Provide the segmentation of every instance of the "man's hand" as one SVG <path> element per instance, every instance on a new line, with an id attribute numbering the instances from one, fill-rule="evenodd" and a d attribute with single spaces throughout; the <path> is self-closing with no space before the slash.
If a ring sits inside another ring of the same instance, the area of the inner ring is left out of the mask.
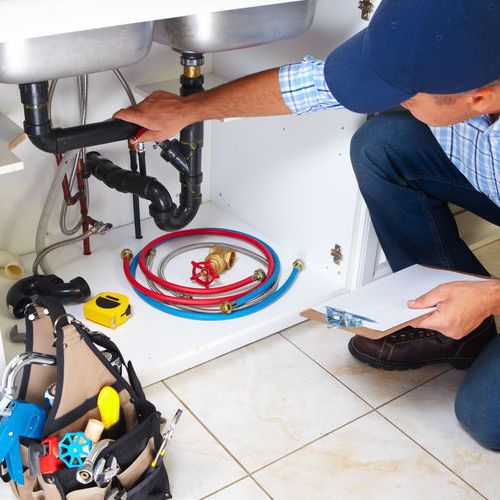
<path id="1" fill-rule="evenodd" d="M 161 91 L 155 91 L 144 100 L 137 104 L 128 108 L 120 110 L 113 115 L 113 118 L 135 123 L 147 129 L 141 137 L 141 142 L 154 141 L 161 141 L 169 138 L 175 135 L 183 128 L 192 122 L 190 118 L 185 111 L 184 99 L 174 94 Z"/>
<path id="2" fill-rule="evenodd" d="M 498 314 L 500 310 L 500 280 L 489 280 L 484 282 L 457 281 L 441 285 L 414 300 L 408 301 L 408 308 L 417 309 L 436 307 L 436 310 L 420 320 L 416 320 L 411 323 L 412 327 L 436 330 L 449 337 L 459 340 L 472 331 L 487 317 L 492 314 Z"/>

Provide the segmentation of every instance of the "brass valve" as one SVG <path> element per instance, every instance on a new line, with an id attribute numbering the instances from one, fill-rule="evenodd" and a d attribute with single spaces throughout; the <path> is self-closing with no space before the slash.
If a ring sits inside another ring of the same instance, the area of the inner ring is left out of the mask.
<path id="1" fill-rule="evenodd" d="M 210 249 L 205 261 L 210 261 L 210 262 L 215 273 L 219 275 L 223 272 L 232 268 L 234 264 L 236 257 L 236 252 L 234 249 L 223 247 L 217 245 L 213 245 Z"/>

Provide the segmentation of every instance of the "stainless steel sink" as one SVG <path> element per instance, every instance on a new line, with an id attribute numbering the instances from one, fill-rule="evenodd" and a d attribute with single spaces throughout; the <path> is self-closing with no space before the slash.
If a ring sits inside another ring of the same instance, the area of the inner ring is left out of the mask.
<path id="1" fill-rule="evenodd" d="M 143 22 L 119 26 L 40 37 L 9 41 L 0 43 L 0 82 L 7 83 L 28 83 L 107 70 L 132 64 L 138 61 L 148 54 L 152 44 L 153 22 Z"/>
<path id="2" fill-rule="evenodd" d="M 308 29 L 312 21 L 317 0 L 302 0 L 280 4 L 254 7 L 167 19 L 155 22 L 153 39 L 158 42 L 180 50 L 205 53 L 223 51 L 253 46 L 301 35 Z"/>

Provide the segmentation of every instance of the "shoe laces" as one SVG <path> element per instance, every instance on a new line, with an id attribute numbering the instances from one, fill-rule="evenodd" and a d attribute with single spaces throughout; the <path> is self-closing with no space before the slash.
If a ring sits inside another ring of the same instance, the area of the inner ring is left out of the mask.
<path id="1" fill-rule="evenodd" d="M 425 329 L 408 327 L 390 334 L 390 338 L 397 341 L 400 340 L 404 341 L 407 340 L 421 339 L 422 338 L 435 336 L 437 332 L 434 330 Z"/>

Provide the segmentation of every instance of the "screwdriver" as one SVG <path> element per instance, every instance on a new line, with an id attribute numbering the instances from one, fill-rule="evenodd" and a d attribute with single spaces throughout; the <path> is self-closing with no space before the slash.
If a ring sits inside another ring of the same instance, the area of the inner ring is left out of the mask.
<path id="1" fill-rule="evenodd" d="M 162 442 L 158 451 L 151 464 L 151 467 L 155 468 L 158 462 L 163 455 L 164 457 L 166 447 L 169 440 L 171 439 L 174 429 L 182 414 L 182 410 L 178 409 L 175 414 L 172 420 L 163 436 Z"/>

